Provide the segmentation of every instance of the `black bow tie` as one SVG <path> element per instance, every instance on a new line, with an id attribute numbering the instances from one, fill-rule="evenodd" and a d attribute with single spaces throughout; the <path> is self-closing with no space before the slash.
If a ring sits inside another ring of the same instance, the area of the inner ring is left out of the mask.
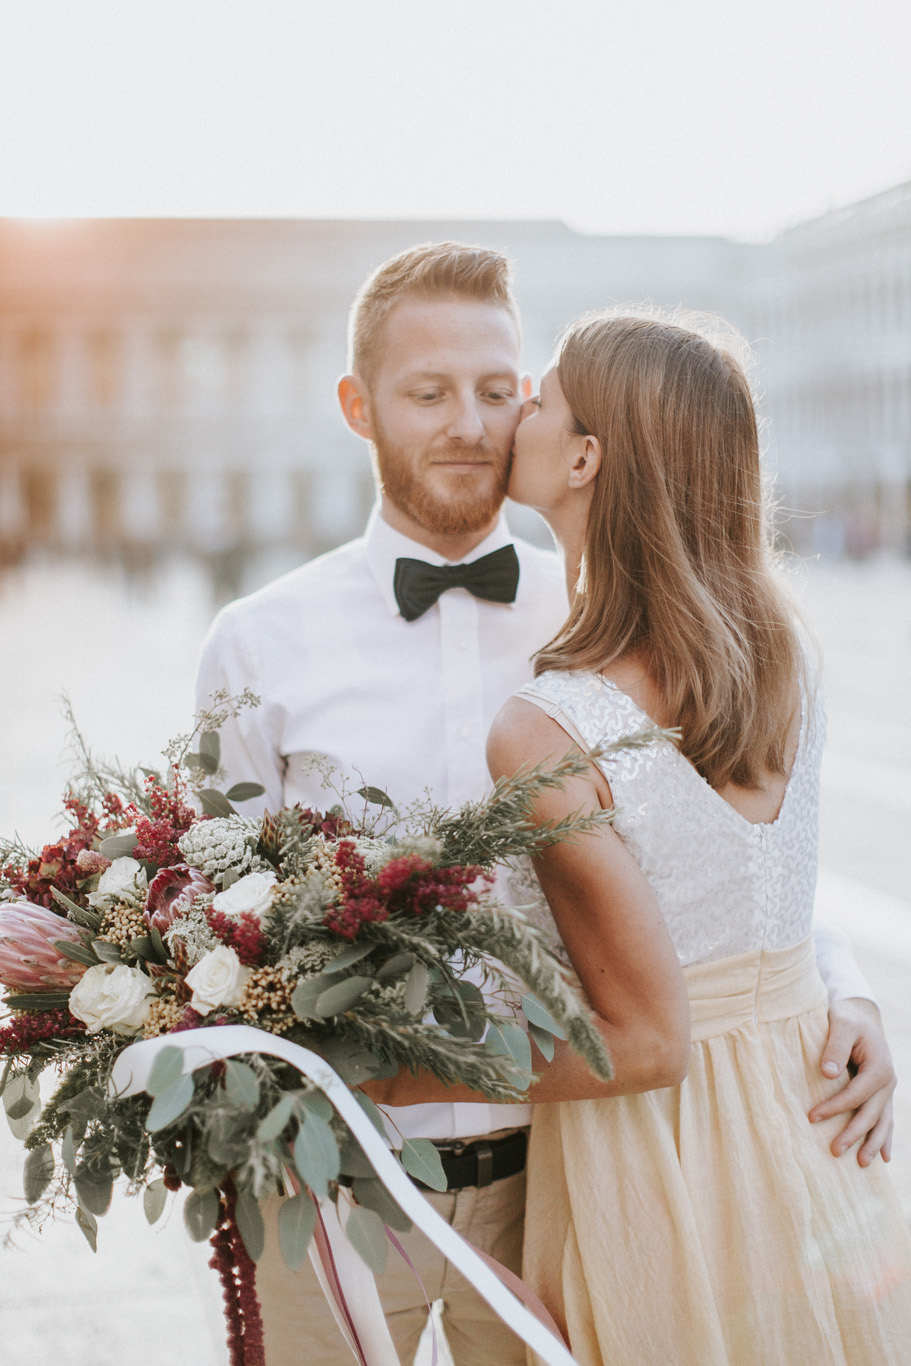
<path id="1" fill-rule="evenodd" d="M 519 561 L 513 545 L 508 545 L 467 564 L 435 566 L 413 558 L 397 558 L 394 576 L 394 592 L 401 614 L 407 622 L 416 620 L 437 601 L 441 593 L 455 587 L 465 588 L 476 597 L 495 602 L 512 603 L 515 599 L 519 576 Z"/>

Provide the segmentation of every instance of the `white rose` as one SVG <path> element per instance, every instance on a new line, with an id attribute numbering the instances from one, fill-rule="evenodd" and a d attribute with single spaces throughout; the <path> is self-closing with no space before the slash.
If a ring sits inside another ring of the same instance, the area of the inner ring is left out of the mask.
<path id="1" fill-rule="evenodd" d="M 240 1004 L 248 981 L 251 975 L 251 968 L 242 965 L 235 951 L 228 946 L 220 945 L 206 953 L 187 974 L 185 980 L 193 992 L 191 1003 L 193 1009 L 201 1015 L 207 1015 L 212 1009 L 222 1006 L 236 1006 Z"/>
<path id="2" fill-rule="evenodd" d="M 109 867 L 101 875 L 96 891 L 88 896 L 88 901 L 94 906 L 103 905 L 107 900 L 145 890 L 147 886 L 146 872 L 138 861 L 128 856 L 124 856 L 113 860 Z"/>
<path id="3" fill-rule="evenodd" d="M 70 993 L 69 1006 L 71 1013 L 87 1025 L 89 1034 L 96 1033 L 103 1028 L 124 1035 L 134 1035 L 140 1031 L 148 1015 L 153 995 L 151 981 L 141 970 L 124 965 L 102 965 L 90 966 Z"/>
<path id="4" fill-rule="evenodd" d="M 217 894 L 214 898 L 212 904 L 213 909 L 224 912 L 230 916 L 236 917 L 245 912 L 251 912 L 259 916 L 264 915 L 270 908 L 277 879 L 274 873 L 253 872 L 242 876 L 227 889 Z"/>

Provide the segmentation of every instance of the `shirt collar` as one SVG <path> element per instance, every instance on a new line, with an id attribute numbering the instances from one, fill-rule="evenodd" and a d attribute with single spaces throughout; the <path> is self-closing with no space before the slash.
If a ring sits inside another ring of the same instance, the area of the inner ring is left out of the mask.
<path id="1" fill-rule="evenodd" d="M 368 566 L 389 609 L 391 615 L 399 615 L 399 609 L 393 590 L 393 584 L 396 560 L 401 557 L 418 559 L 437 566 L 453 562 L 397 531 L 382 518 L 379 502 L 372 509 L 365 533 L 365 553 Z M 502 512 L 495 526 L 488 536 L 458 563 L 470 563 L 514 541 Z"/>

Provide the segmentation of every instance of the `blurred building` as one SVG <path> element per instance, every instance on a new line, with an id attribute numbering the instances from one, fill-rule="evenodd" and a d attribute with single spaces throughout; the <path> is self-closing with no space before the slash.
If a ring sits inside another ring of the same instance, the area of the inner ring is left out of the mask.
<path id="1" fill-rule="evenodd" d="M 911 556 L 911 182 L 789 230 L 764 247 L 755 247 L 744 300 L 747 331 L 759 354 L 763 409 L 769 421 L 770 451 L 777 463 L 782 496 L 790 508 L 819 514 L 801 530 L 799 518 L 788 525 L 793 539 L 822 551 L 863 555 L 882 546 Z"/>
<path id="2" fill-rule="evenodd" d="M 152 220 L 0 222 L 0 555 L 12 560 L 31 548 L 98 554 L 141 566 L 174 549 L 207 559 L 226 592 L 242 587 L 251 563 L 289 564 L 358 533 L 373 497 L 366 451 L 342 424 L 334 397 L 337 378 L 345 370 L 346 311 L 359 284 L 378 262 L 416 241 L 453 238 L 504 247 L 515 259 L 527 365 L 540 371 L 563 324 L 589 307 L 638 299 L 720 311 L 758 344 L 781 490 L 787 503 L 828 517 L 795 526 L 799 540 L 812 533 L 834 548 L 908 544 L 911 454 L 911 185 L 754 245 L 709 238 L 621 238 L 580 235 L 558 222 L 375 222 Z"/>

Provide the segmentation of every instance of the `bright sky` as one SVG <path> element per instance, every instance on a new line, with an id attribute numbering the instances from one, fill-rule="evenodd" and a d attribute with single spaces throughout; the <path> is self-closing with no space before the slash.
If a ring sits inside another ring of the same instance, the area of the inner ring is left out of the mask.
<path id="1" fill-rule="evenodd" d="M 911 178 L 911 5 L 905 0 L 402 0 L 0 0 L 0 216 L 205 216 L 561 218 L 584 230 L 611 233 L 709 233 L 752 239 Z"/>

